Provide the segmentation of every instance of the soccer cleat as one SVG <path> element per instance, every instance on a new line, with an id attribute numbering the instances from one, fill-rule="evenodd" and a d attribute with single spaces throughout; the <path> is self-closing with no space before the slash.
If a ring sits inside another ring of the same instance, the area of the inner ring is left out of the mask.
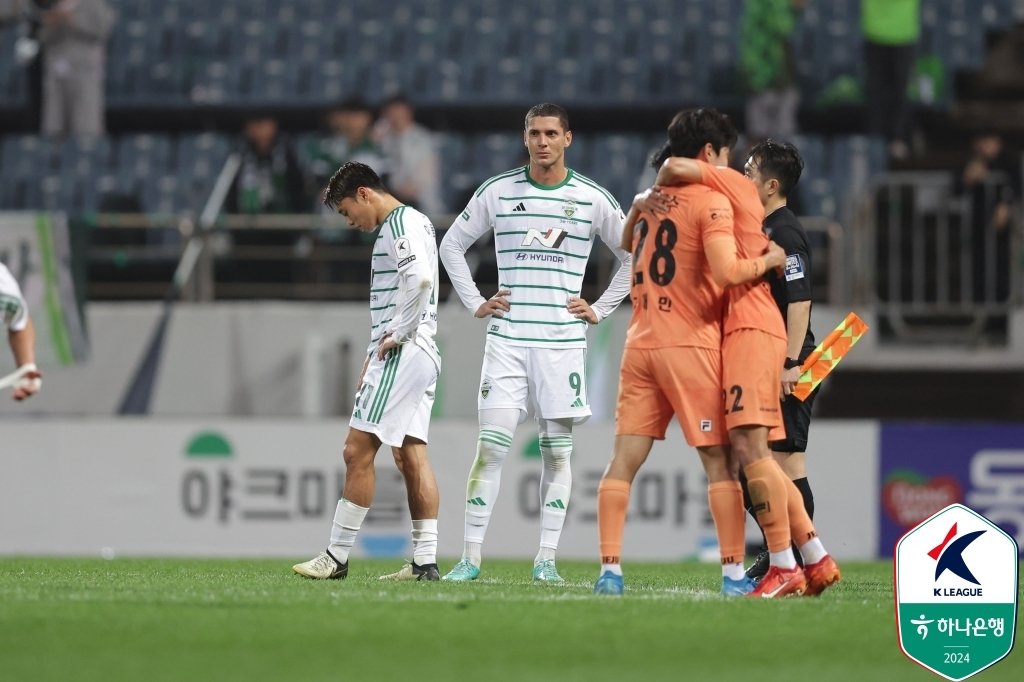
<path id="1" fill-rule="evenodd" d="M 807 586 L 804 592 L 804 596 L 819 596 L 826 588 L 835 583 L 840 581 L 841 575 L 839 568 L 837 564 L 830 555 L 826 555 L 825 557 L 816 563 L 805 566 L 804 570 L 807 582 Z"/>
<path id="2" fill-rule="evenodd" d="M 380 576 L 378 580 L 385 581 L 440 581 L 439 570 L 436 563 L 422 565 L 418 565 L 413 562 L 408 562 L 398 571 L 391 574 Z"/>
<path id="3" fill-rule="evenodd" d="M 768 571 L 770 564 L 770 556 L 768 551 L 765 549 L 758 553 L 754 561 L 745 573 L 746 577 L 751 580 L 756 584 Z"/>
<path id="4" fill-rule="evenodd" d="M 756 582 L 750 578 L 746 577 L 736 580 L 723 576 L 723 582 L 721 590 L 721 594 L 726 597 L 747 596 L 756 586 Z"/>
<path id="5" fill-rule="evenodd" d="M 537 562 L 533 567 L 533 580 L 535 581 L 558 584 L 565 583 L 564 579 L 558 574 L 554 559 Z"/>
<path id="6" fill-rule="evenodd" d="M 776 566 L 771 566 L 768 571 L 754 589 L 747 595 L 751 597 L 772 598 L 779 598 L 789 595 L 802 595 L 807 586 L 807 582 L 803 570 L 799 567 L 789 570 L 780 568 Z"/>
<path id="7" fill-rule="evenodd" d="M 445 581 L 456 582 L 465 582 L 474 580 L 478 578 L 480 574 L 480 569 L 467 559 L 461 559 L 451 571 L 441 579 Z"/>
<path id="8" fill-rule="evenodd" d="M 345 579 L 348 574 L 348 562 L 340 563 L 326 549 L 313 559 L 293 566 L 295 572 L 306 577 L 317 579 Z"/>
<path id="9" fill-rule="evenodd" d="M 594 593 L 599 595 L 620 596 L 624 593 L 623 577 L 610 571 L 606 571 L 599 576 L 594 587 Z"/>

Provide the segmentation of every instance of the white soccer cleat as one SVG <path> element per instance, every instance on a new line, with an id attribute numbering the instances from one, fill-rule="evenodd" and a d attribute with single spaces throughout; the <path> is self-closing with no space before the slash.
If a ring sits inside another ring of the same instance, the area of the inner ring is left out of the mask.
<path id="1" fill-rule="evenodd" d="M 379 577 L 379 581 L 406 581 L 415 580 L 416 576 L 413 574 L 412 563 L 406 563 L 400 570 L 394 573 L 383 575 Z"/>
<path id="2" fill-rule="evenodd" d="M 440 579 L 437 564 L 428 564 L 420 566 L 411 562 L 405 564 L 398 572 L 378 577 L 382 581 L 436 581 Z"/>
<path id="3" fill-rule="evenodd" d="M 347 577 L 348 571 L 348 563 L 339 563 L 329 552 L 325 550 L 316 557 L 306 562 L 293 565 L 293 570 L 297 573 L 306 577 L 314 579 L 343 579 Z"/>

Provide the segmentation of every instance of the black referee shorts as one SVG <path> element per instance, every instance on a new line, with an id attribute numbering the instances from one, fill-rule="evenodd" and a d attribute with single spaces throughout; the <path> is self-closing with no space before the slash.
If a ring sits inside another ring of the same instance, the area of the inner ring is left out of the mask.
<path id="1" fill-rule="evenodd" d="M 785 396 L 781 404 L 781 410 L 787 437 L 785 440 L 774 441 L 770 442 L 771 451 L 787 453 L 806 452 L 809 428 L 811 419 L 812 406 L 818 390 L 816 389 L 802 402 L 792 395 Z"/>

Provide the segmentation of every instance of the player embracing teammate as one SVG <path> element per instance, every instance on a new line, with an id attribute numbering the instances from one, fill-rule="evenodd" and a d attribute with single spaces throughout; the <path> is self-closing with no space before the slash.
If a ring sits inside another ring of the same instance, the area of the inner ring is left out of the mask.
<path id="1" fill-rule="evenodd" d="M 768 443 L 785 437 L 779 406 L 779 388 L 787 351 L 787 331 L 767 284 L 760 279 L 726 289 L 721 344 L 721 394 L 731 456 L 745 473 L 756 518 L 766 534 L 771 567 L 756 587 L 743 573 L 742 548 L 743 504 L 739 483 L 727 477 L 716 482 L 709 473 L 709 497 L 723 554 L 723 593 L 732 594 L 747 592 L 753 596 L 779 597 L 791 594 L 816 595 L 840 578 L 839 568 L 825 550 L 805 509 L 800 492 L 772 457 Z M 738 137 L 729 119 L 713 109 L 696 109 L 678 113 L 670 128 L 670 139 L 702 136 L 695 149 L 672 148 L 690 157 L 672 155 L 662 166 L 655 184 L 663 186 L 697 183 L 724 195 L 732 209 L 737 253 L 741 259 L 754 259 L 768 251 L 768 240 L 761 229 L 765 213 L 753 181 L 726 166 L 729 151 Z M 601 484 L 598 497 L 602 571 L 594 591 L 603 594 L 622 594 L 623 584 L 619 562 L 623 526 L 629 492 L 628 481 L 616 467 L 622 435 L 664 436 L 656 434 L 637 434 L 631 419 L 633 403 L 625 392 L 630 386 L 625 355 L 618 399 L 616 452 Z M 648 260 L 650 275 L 666 276 L 662 262 L 684 242 L 655 234 L 657 249 L 638 250 L 634 270 L 644 272 Z M 668 213 L 676 203 L 671 196 L 648 192 L 633 208 L 655 215 Z M 704 314 L 711 320 L 718 311 L 715 300 L 709 300 Z M 796 544 L 805 562 L 804 570 L 798 566 L 790 544 Z M 697 428 L 714 430 L 715 421 L 701 418 Z M 634 296 L 634 306 L 654 303 Z"/>

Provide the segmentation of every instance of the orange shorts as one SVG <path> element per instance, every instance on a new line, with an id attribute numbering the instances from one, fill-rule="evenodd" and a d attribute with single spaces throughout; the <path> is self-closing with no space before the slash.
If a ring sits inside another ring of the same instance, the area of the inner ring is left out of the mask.
<path id="1" fill-rule="evenodd" d="M 673 414 L 677 416 L 688 444 L 693 447 L 729 444 L 722 413 L 721 382 L 721 353 L 717 350 L 694 347 L 673 347 L 657 349 L 636 349 L 627 347 L 623 353 L 616 410 L 616 434 L 648 436 L 660 440 L 665 438 L 666 430 Z"/>
<path id="2" fill-rule="evenodd" d="M 769 426 L 769 441 L 785 439 L 785 434 L 780 407 L 781 375 L 786 353 L 786 341 L 780 338 L 757 329 L 743 328 L 727 334 L 722 343 L 723 379 L 722 384 L 725 401 L 726 424 L 728 429 L 744 426 Z"/>

